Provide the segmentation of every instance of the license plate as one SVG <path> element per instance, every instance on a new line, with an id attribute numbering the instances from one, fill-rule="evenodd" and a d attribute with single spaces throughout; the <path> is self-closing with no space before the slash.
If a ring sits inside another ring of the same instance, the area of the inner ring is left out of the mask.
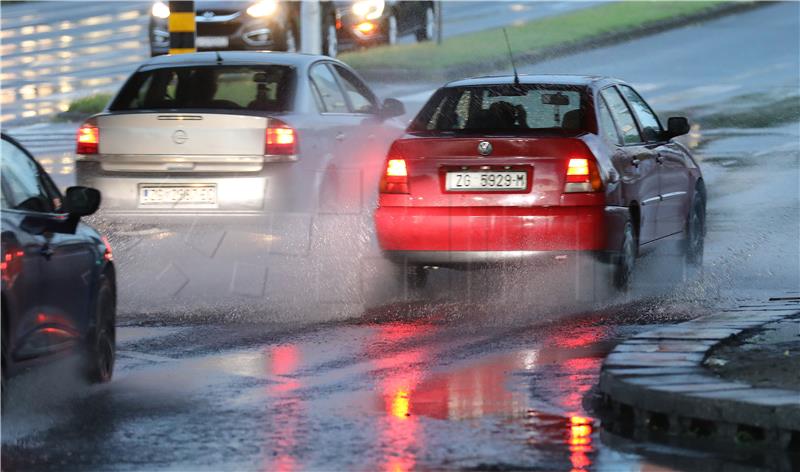
<path id="1" fill-rule="evenodd" d="M 216 185 L 210 184 L 199 184 L 197 185 L 173 186 L 140 186 L 139 193 L 139 204 L 216 204 L 217 197 L 216 192 Z"/>
<path id="2" fill-rule="evenodd" d="M 196 36 L 196 48 L 227 48 L 229 45 L 229 38 L 225 36 Z"/>
<path id="3" fill-rule="evenodd" d="M 492 191 L 523 190 L 527 188 L 527 173 L 523 171 L 482 171 L 478 172 L 448 172 L 446 175 L 446 190 L 450 191 L 467 190 L 483 190 Z"/>

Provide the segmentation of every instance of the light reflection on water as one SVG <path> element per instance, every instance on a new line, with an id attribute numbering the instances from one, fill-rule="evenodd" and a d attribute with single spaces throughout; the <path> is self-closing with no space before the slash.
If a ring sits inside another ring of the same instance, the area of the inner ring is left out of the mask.
<path id="1" fill-rule="evenodd" d="M 111 92 L 128 75 L 129 71 L 115 71 L 110 74 L 99 69 L 129 65 L 131 69 L 147 58 L 147 26 L 146 4 L 131 2 L 103 5 L 98 2 L 95 4 L 105 11 L 76 21 L 53 21 L 46 11 L 14 17 L 14 9 L 4 9 L 1 52 L 2 56 L 3 105 L 4 109 L 0 122 L 7 123 L 16 120 L 45 117 L 65 111 L 70 100 L 100 92 Z M 118 53 L 119 49 L 128 51 L 122 58 Z M 63 74 L 75 74 L 68 77 Z"/>

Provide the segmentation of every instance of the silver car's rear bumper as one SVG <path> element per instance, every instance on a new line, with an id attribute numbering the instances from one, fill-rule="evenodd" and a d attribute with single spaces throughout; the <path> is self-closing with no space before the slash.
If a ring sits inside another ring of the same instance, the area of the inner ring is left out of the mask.
<path id="1" fill-rule="evenodd" d="M 102 196 L 100 215 L 107 221 L 151 223 L 189 223 L 199 218 L 209 223 L 216 222 L 224 223 L 237 221 L 261 223 L 269 213 L 291 211 L 310 211 L 313 205 L 310 191 L 298 192 L 291 188 L 293 176 L 288 167 L 291 163 L 271 164 L 258 172 L 196 173 L 140 173 L 104 171 L 96 161 L 76 161 L 76 178 L 78 184 L 98 189 Z M 216 202 L 210 203 L 144 204 L 140 202 L 140 190 L 142 186 L 179 186 L 199 185 L 214 185 L 216 192 Z"/>

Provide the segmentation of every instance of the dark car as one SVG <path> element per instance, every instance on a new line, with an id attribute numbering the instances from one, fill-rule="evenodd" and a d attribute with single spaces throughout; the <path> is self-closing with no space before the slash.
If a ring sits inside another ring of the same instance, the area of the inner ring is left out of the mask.
<path id="1" fill-rule="evenodd" d="M 3 381 L 24 369 L 73 353 L 82 354 L 88 379 L 95 382 L 110 381 L 114 367 L 116 297 L 115 270 L 110 246 L 94 229 L 80 221 L 80 217 L 94 213 L 100 202 L 99 191 L 84 187 L 70 187 L 63 196 L 43 169 L 24 148 L 11 138 L 2 134 L 2 375 Z"/>
<path id="2" fill-rule="evenodd" d="M 256 0 L 244 1 L 195 1 L 196 23 L 196 46 L 198 51 L 213 50 L 264 50 L 293 52 L 299 48 L 299 29 L 302 22 L 301 2 L 269 0 Z M 380 44 L 395 44 L 400 36 L 413 34 L 419 42 L 435 38 L 437 25 L 433 1 L 404 1 L 359 0 L 347 1 L 320 2 L 322 53 L 334 58 L 339 51 Z M 150 14 L 149 37 L 152 56 L 167 54 L 169 50 L 168 20 L 170 13 L 168 2 L 158 0 L 152 6 Z"/>
<path id="3" fill-rule="evenodd" d="M 435 92 L 410 125 L 405 136 L 395 142 L 389 150 L 375 218 L 379 243 L 387 256 L 408 268 L 407 275 L 416 286 L 424 282 L 426 266 L 467 267 L 477 264 L 532 260 L 554 261 L 583 256 L 613 262 L 613 281 L 618 288 L 627 289 L 636 257 L 659 244 L 674 238 L 682 242 L 686 263 L 697 265 L 702 262 L 706 192 L 701 171 L 687 148 L 672 139 L 689 131 L 688 121 L 681 117 L 669 118 L 665 129 L 652 109 L 632 87 L 619 80 L 602 77 L 541 75 L 537 76 L 475 78 L 450 83 Z"/>
<path id="4" fill-rule="evenodd" d="M 323 2 L 323 28 L 322 33 L 324 54 L 335 57 L 339 51 L 380 44 L 395 44 L 400 36 L 413 34 L 418 41 L 435 39 L 437 23 L 435 17 L 434 1 L 404 1 L 358 0 L 356 1 L 343 1 Z"/>
<path id="5" fill-rule="evenodd" d="M 257 0 L 247 1 L 201 0 L 195 1 L 196 23 L 196 37 L 195 42 L 197 50 L 258 50 L 291 51 L 295 49 L 297 35 L 296 10 L 289 2 L 280 2 L 276 0 Z M 169 37 L 168 24 L 170 13 L 168 2 L 159 0 L 153 3 L 150 13 L 149 34 L 151 57 L 169 53 Z"/>
<path id="6" fill-rule="evenodd" d="M 237 51 L 216 53 L 206 52 L 156 57 L 137 68 L 104 112 L 89 118 L 81 128 L 77 145 L 76 174 L 78 183 L 100 189 L 104 195 L 103 217 L 127 222 L 148 221 L 170 223 L 198 218 L 260 222 L 274 212 L 314 212 L 346 202 L 351 211 L 360 211 L 375 201 L 379 176 L 388 145 L 403 132 L 403 123 L 393 118 L 404 113 L 402 103 L 390 98 L 381 103 L 375 93 L 345 64 L 329 57 L 294 53 Z"/>

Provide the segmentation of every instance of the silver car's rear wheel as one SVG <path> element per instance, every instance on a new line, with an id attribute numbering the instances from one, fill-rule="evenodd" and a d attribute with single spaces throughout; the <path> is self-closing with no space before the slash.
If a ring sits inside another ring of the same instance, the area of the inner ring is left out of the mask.
<path id="1" fill-rule="evenodd" d="M 621 292 L 625 292 L 629 290 L 634 268 L 636 255 L 637 251 L 636 246 L 636 241 L 631 222 L 627 222 L 624 229 L 623 240 L 620 250 L 616 257 L 616 261 L 614 269 L 613 280 L 614 287 Z"/>

